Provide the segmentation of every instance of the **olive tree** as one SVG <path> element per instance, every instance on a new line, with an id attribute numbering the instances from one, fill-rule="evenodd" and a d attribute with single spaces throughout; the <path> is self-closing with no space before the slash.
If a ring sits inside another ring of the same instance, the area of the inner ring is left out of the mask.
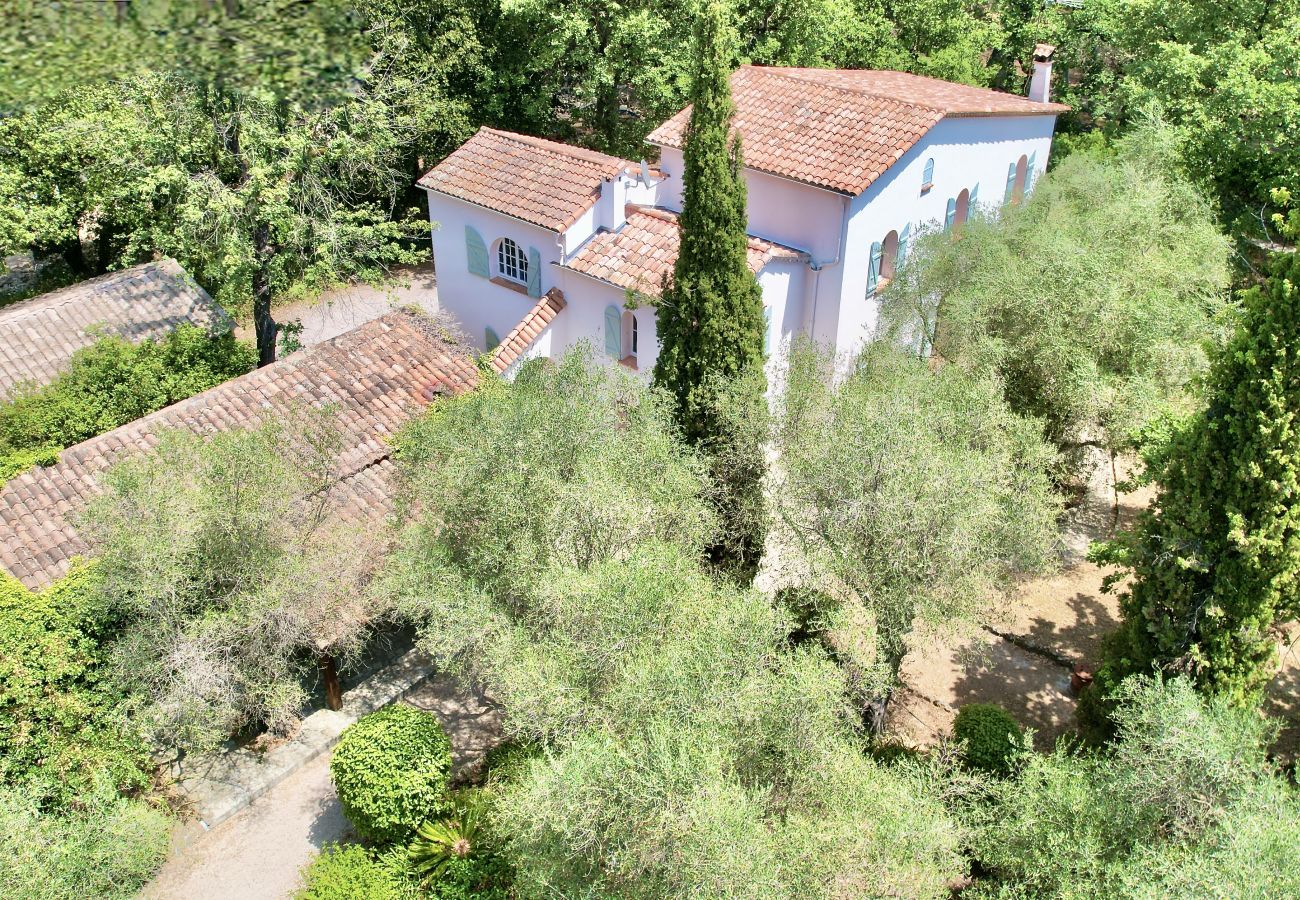
<path id="1" fill-rule="evenodd" d="M 1022 204 L 1005 206 L 995 216 L 989 207 L 965 224 L 957 238 L 935 230 L 923 236 L 887 291 L 882 311 L 887 333 L 899 339 L 920 336 L 919 349 L 970 370 L 997 374 L 1013 411 L 1042 419 L 1049 439 L 1065 452 L 1064 462 L 1077 474 L 1082 462 L 1081 443 L 1094 442 L 1113 452 L 1142 427 L 1182 400 L 1187 384 L 1205 365 L 1204 343 L 1217 335 L 1228 279 L 1226 239 L 1218 232 L 1210 206 L 1186 180 L 1174 173 L 1170 131 L 1151 124 L 1119 142 L 1114 158 L 1075 152 L 1049 172 Z"/>
<path id="2" fill-rule="evenodd" d="M 287 423 L 202 437 L 182 432 L 164 432 L 154 451 L 116 464 L 104 477 L 104 492 L 82 516 L 81 527 L 98 559 L 99 615 L 113 636 L 107 659 L 113 680 L 130 694 L 135 711 L 154 739 L 185 752 L 216 746 L 240 728 L 262 725 L 281 732 L 291 727 L 306 699 L 305 679 L 315 666 L 311 652 L 326 639 L 342 654 L 357 647 L 373 610 L 359 597 L 383 547 L 382 530 L 345 526 L 330 514 L 333 451 L 337 438 L 323 417 L 302 413 Z"/>
<path id="3" fill-rule="evenodd" d="M 978 620 L 1017 574 L 1040 570 L 1048 564 L 1055 537 L 1054 518 L 1059 506 L 1046 474 L 1054 457 L 1037 424 L 1007 410 L 997 381 L 972 377 L 954 365 L 935 370 L 885 344 L 872 345 L 839 374 L 832 355 L 806 344 L 793 348 L 786 383 L 777 403 L 771 438 L 778 464 L 771 492 L 776 518 L 780 580 L 814 590 L 823 599 L 810 615 L 848 667 L 875 727 L 883 728 L 885 708 L 907 649 L 907 638 L 918 624 L 937 626 Z"/>

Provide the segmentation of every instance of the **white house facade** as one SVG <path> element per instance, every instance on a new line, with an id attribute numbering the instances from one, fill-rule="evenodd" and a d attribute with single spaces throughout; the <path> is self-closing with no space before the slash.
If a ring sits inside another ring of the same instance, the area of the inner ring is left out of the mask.
<path id="1" fill-rule="evenodd" d="M 732 76 L 736 131 L 741 135 L 748 192 L 749 263 L 762 289 L 770 348 L 803 333 L 842 352 L 853 352 L 873 336 L 879 305 L 877 297 L 919 232 L 928 226 L 956 230 L 975 209 L 1018 202 L 1046 167 L 1057 115 L 1067 108 L 1047 101 L 1051 49 L 1039 45 L 1029 98 L 894 72 L 743 67 Z M 557 142 L 484 128 L 419 181 L 428 194 L 440 303 L 508 376 L 527 358 L 556 355 L 584 340 L 630 368 L 649 372 L 659 352 L 653 302 L 676 261 L 682 198 L 682 148 L 689 107 L 653 131 L 647 140 L 660 154 L 655 168 Z"/>

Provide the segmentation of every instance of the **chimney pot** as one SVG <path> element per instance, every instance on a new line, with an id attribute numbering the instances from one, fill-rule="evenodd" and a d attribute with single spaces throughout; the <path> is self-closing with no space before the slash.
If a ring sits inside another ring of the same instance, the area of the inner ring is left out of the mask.
<path id="1" fill-rule="evenodd" d="M 1033 55 L 1034 69 L 1029 87 L 1028 98 L 1032 101 L 1045 103 L 1050 101 L 1050 96 L 1052 61 L 1055 47 L 1049 44 L 1040 43 L 1035 46 Z"/>

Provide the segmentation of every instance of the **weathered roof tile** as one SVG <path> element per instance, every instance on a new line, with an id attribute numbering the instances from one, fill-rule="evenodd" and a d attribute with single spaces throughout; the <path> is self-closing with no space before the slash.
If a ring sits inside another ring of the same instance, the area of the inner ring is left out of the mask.
<path id="1" fill-rule="evenodd" d="M 67 368 L 73 354 L 105 335 L 117 335 L 132 341 L 160 337 L 185 321 L 208 329 L 229 329 L 231 320 L 173 259 L 164 259 L 115 272 L 0 308 L 0 398 L 11 395 L 15 388 L 23 383 L 46 384 Z"/>
<path id="2" fill-rule="evenodd" d="M 743 66 L 733 74 L 731 82 L 736 111 L 734 126 L 741 136 L 744 164 L 758 170 L 851 195 L 861 194 L 941 119 L 948 117 L 1019 115 L 1056 115 L 1069 109 L 1059 104 L 1035 102 L 1020 96 L 893 71 L 816 69 Z M 691 110 L 688 106 L 649 135 L 649 143 L 682 148 Z"/>

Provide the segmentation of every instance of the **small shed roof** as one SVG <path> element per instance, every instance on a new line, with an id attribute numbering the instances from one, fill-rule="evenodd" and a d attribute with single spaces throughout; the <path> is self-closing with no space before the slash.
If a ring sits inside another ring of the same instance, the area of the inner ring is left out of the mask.
<path id="1" fill-rule="evenodd" d="M 75 352 L 94 343 L 101 335 L 117 335 L 133 342 L 161 336 L 185 322 L 213 330 L 230 328 L 229 318 L 175 260 L 168 258 L 118 271 L 0 308 L 0 400 L 9 395 L 22 383 L 46 384 L 66 369 Z"/>
<path id="2" fill-rule="evenodd" d="M 75 528 L 75 518 L 101 490 L 101 477 L 113 463 L 157 446 L 160 431 L 178 429 L 204 434 L 260 425 L 304 405 L 329 408 L 335 412 L 341 450 L 333 466 L 339 479 L 329 498 L 337 515 L 345 521 L 379 521 L 390 509 L 389 475 L 392 467 L 388 438 L 439 395 L 461 393 L 476 384 L 477 371 L 470 352 L 443 339 L 435 325 L 417 313 L 394 311 L 336 338 L 311 347 L 66 450 L 56 465 L 35 468 L 12 479 L 0 489 L 0 564 L 32 590 L 43 588 L 66 573 L 73 559 L 89 550 Z"/>

